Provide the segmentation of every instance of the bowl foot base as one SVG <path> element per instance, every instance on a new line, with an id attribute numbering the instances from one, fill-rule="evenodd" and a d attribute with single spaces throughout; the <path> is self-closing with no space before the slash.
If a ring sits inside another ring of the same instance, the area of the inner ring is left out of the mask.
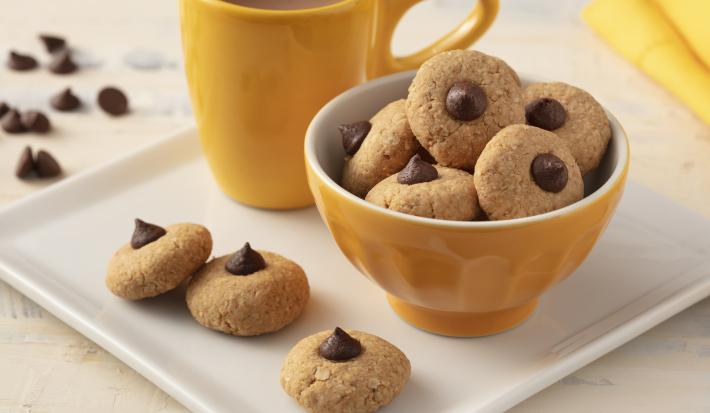
<path id="1" fill-rule="evenodd" d="M 440 335 L 462 337 L 471 337 L 491 335 L 511 329 L 524 321 L 532 314 L 538 303 L 537 298 L 518 307 L 493 312 L 481 313 L 449 312 L 430 309 L 408 303 L 388 294 L 387 298 L 390 305 L 398 316 L 414 326 L 423 330 Z"/>

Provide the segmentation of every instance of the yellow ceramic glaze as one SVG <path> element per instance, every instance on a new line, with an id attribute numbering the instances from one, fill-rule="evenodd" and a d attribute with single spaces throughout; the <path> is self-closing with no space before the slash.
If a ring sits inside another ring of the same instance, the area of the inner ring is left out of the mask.
<path id="1" fill-rule="evenodd" d="M 192 102 L 204 152 L 217 182 L 224 192 L 236 200 L 252 206 L 281 209 L 306 206 L 313 202 L 307 185 L 302 152 L 303 139 L 307 125 L 319 108 L 338 93 L 369 78 L 417 66 L 433 54 L 444 49 L 468 46 L 490 26 L 498 9 L 498 0 L 481 0 L 463 23 L 442 39 L 414 55 L 397 58 L 390 53 L 390 41 L 398 20 L 417 0 L 346 0 L 319 8 L 284 11 L 247 8 L 218 0 L 180 0 L 182 36 L 186 70 Z"/>
<path id="2" fill-rule="evenodd" d="M 318 138 L 319 128 L 311 124 L 306 144 L 308 178 L 319 211 L 341 250 L 357 269 L 385 290 L 391 305 L 398 315 L 415 326 L 434 333 L 455 336 L 478 336 L 501 332 L 522 322 L 533 312 L 539 296 L 549 288 L 572 273 L 585 259 L 609 221 L 622 194 L 628 170 L 628 145 L 625 133 L 612 116 L 614 136 L 610 145 L 617 147 L 618 159 L 613 174 L 604 185 L 582 201 L 562 209 L 534 217 L 496 222 L 456 222 L 415 217 L 380 208 L 350 194 L 326 175 L 316 153 L 323 153 L 329 137 Z M 348 106 L 349 96 L 341 96 L 321 111 L 331 111 L 333 106 Z M 386 79 L 377 79 L 384 85 Z"/>

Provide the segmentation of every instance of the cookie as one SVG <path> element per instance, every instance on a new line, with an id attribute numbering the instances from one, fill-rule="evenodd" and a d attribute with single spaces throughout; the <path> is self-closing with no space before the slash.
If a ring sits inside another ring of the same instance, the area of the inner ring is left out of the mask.
<path id="1" fill-rule="evenodd" d="M 410 158 L 419 150 L 420 146 L 409 126 L 405 111 L 405 100 L 402 99 L 389 104 L 372 117 L 369 122 L 371 128 L 365 132 L 367 126 L 361 123 L 361 128 L 344 125 L 341 128 L 346 153 L 351 152 L 346 159 L 342 175 L 342 186 L 349 191 L 359 197 L 364 197 L 373 186 L 388 176 L 402 169 Z"/>
<path id="2" fill-rule="evenodd" d="M 500 59 L 479 52 L 468 50 L 455 50 L 438 54 L 424 63 L 417 73 L 410 87 L 406 103 L 406 112 L 412 131 L 424 148 L 443 166 L 472 171 L 481 152 L 489 140 L 504 126 L 525 122 L 522 90 L 515 72 Z"/>
<path id="3" fill-rule="evenodd" d="M 135 228 L 131 242 L 126 244 L 114 253 L 109 263 L 105 282 L 109 290 L 116 295 L 125 299 L 134 300 L 157 296 L 175 288 L 203 265 L 210 255 L 212 247 L 211 233 L 201 225 L 186 223 L 175 224 L 164 228 L 137 219 Z"/>
<path id="4" fill-rule="evenodd" d="M 390 403 L 400 392 L 408 380 L 411 370 L 410 362 L 398 348 L 383 339 L 373 335 L 353 330 L 344 331 L 336 327 L 335 331 L 323 331 L 305 338 L 298 342 L 288 354 L 281 371 L 280 382 L 284 390 L 309 412 L 316 413 L 328 413 L 337 412 L 360 413 L 374 412 L 379 408 Z"/>
<path id="5" fill-rule="evenodd" d="M 536 127 L 525 125 L 512 125 L 501 130 L 488 144 L 479 158 L 474 175 L 474 179 L 480 205 L 490 220 L 499 220 L 519 218 L 540 214 L 564 207 L 582 199 L 584 187 L 581 174 L 573 156 L 564 141 L 553 133 Z"/>
<path id="6" fill-rule="evenodd" d="M 404 213 L 423 217 L 462 221 L 473 220 L 479 212 L 477 193 L 472 175 L 464 171 L 426 163 L 416 154 L 403 170 L 387 178 L 376 185 L 366 196 L 366 200 L 379 206 L 392 210 Z"/>
<path id="7" fill-rule="evenodd" d="M 601 105 L 588 92 L 573 86 L 559 82 L 551 83 L 537 83 L 527 86 L 524 91 L 527 123 L 553 132 L 565 141 L 573 155 L 583 175 L 597 167 L 605 153 L 609 141 L 611 137 L 611 131 L 608 119 Z"/>
<path id="8" fill-rule="evenodd" d="M 301 314 L 309 297 L 309 286 L 307 278 L 301 267 L 294 262 L 277 254 L 265 251 L 254 251 L 248 243 L 233 255 L 227 255 L 214 259 L 207 264 L 193 277 L 188 285 L 186 299 L 187 305 L 194 318 L 205 327 L 237 336 L 254 336 L 279 330 L 292 322 Z"/>

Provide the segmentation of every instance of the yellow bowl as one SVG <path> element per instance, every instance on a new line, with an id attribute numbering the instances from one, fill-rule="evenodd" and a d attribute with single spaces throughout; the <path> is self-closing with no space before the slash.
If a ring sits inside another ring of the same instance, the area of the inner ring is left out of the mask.
<path id="1" fill-rule="evenodd" d="M 407 215 L 376 206 L 353 195 L 339 185 L 344 156 L 337 125 L 369 118 L 387 103 L 405 96 L 415 72 L 402 72 L 359 85 L 336 97 L 320 110 L 309 126 L 305 143 L 305 153 L 309 184 L 319 212 L 342 252 L 358 270 L 386 291 L 390 305 L 399 316 L 411 324 L 424 330 L 448 336 L 478 336 L 498 333 L 518 325 L 532 314 L 540 297 L 547 289 L 568 276 L 584 261 L 612 216 L 624 189 L 629 163 L 629 148 L 626 134 L 616 119 L 607 112 L 612 130 L 612 139 L 600 167 L 585 177 L 585 198 L 570 206 L 541 215 L 513 220 L 488 222 L 466 222 L 438 220 Z"/>

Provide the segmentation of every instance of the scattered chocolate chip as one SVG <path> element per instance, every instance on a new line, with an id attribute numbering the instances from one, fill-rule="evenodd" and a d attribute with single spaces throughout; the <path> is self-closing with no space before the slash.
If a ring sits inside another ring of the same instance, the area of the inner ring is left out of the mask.
<path id="1" fill-rule="evenodd" d="M 11 109 L 1 118 L 0 125 L 4 131 L 8 133 L 15 134 L 26 132 L 26 129 L 22 123 L 20 113 L 15 109 Z"/>
<path id="2" fill-rule="evenodd" d="M 43 112 L 31 110 L 26 112 L 21 115 L 21 119 L 22 123 L 26 129 L 33 132 L 42 133 L 46 133 L 51 129 L 51 125 L 49 119 Z"/>
<path id="3" fill-rule="evenodd" d="M 358 151 L 370 130 L 372 126 L 369 121 L 360 121 L 355 123 L 340 125 L 338 128 L 342 137 L 342 144 L 346 154 L 352 156 Z"/>
<path id="4" fill-rule="evenodd" d="M 537 127 L 550 131 L 557 129 L 565 123 L 567 116 L 567 112 L 560 102 L 551 98 L 540 98 L 526 105 L 525 112 L 526 120 L 528 124 Z"/>
<path id="5" fill-rule="evenodd" d="M 44 178 L 49 178 L 54 177 L 60 175 L 62 171 L 60 166 L 56 160 L 51 154 L 44 150 L 39 150 L 36 155 L 35 162 L 36 169 L 39 177 Z"/>
<path id="6" fill-rule="evenodd" d="M 106 87 L 101 89 L 97 97 L 98 105 L 106 112 L 111 115 L 116 116 L 124 114 L 128 111 L 128 101 L 126 95 L 120 90 L 114 87 Z"/>
<path id="7" fill-rule="evenodd" d="M 131 240 L 131 245 L 133 249 L 139 249 L 144 246 L 155 241 L 163 236 L 167 233 L 165 229 L 161 227 L 141 220 L 136 218 L 135 221 L 135 228 Z"/>
<path id="8" fill-rule="evenodd" d="M 436 159 L 432 156 L 430 152 L 425 149 L 424 147 L 420 147 L 417 153 L 421 158 L 423 160 L 428 163 L 433 164 L 437 164 L 437 163 Z"/>
<path id="9" fill-rule="evenodd" d="M 15 174 L 19 179 L 25 179 L 29 178 L 36 167 L 31 148 L 27 145 L 23 150 L 21 154 L 16 167 Z"/>
<path id="10" fill-rule="evenodd" d="M 415 154 L 409 161 L 405 167 L 405 168 L 400 171 L 397 176 L 397 181 L 401 184 L 409 185 L 432 181 L 438 177 L 438 170 L 432 165 L 422 160 L 419 154 Z"/>
<path id="11" fill-rule="evenodd" d="M 241 249 L 237 251 L 229 258 L 225 264 L 225 269 L 230 273 L 236 275 L 248 275 L 266 268 L 266 263 L 261 254 L 251 248 L 250 244 L 247 242 Z"/>
<path id="12" fill-rule="evenodd" d="M 66 88 L 51 98 L 50 101 L 51 106 L 57 110 L 62 111 L 71 111 L 76 109 L 81 106 L 81 102 L 78 97 L 73 94 L 70 88 Z"/>
<path id="13" fill-rule="evenodd" d="M 485 92 L 482 88 L 468 81 L 460 81 L 453 84 L 447 93 L 446 100 L 446 108 L 448 113 L 454 118 L 463 121 L 470 121 L 479 117 L 485 112 L 487 105 L 487 100 Z"/>
<path id="14" fill-rule="evenodd" d="M 57 51 L 62 50 L 66 48 L 66 42 L 64 38 L 54 35 L 44 34 L 40 34 L 39 37 L 43 43 L 48 53 L 53 53 Z"/>
<path id="15" fill-rule="evenodd" d="M 71 51 L 68 49 L 64 49 L 55 53 L 52 60 L 49 65 L 49 68 L 52 73 L 59 74 L 67 74 L 75 72 L 79 68 L 76 64 L 72 59 Z"/>
<path id="16" fill-rule="evenodd" d="M 362 348 L 361 343 L 339 327 L 336 327 L 333 333 L 322 342 L 319 347 L 319 354 L 325 359 L 333 361 L 345 361 L 356 357 L 361 354 Z"/>
<path id="17" fill-rule="evenodd" d="M 0 118 L 2 118 L 10 109 L 10 108 L 4 101 L 0 101 Z"/>
<path id="18" fill-rule="evenodd" d="M 7 65 L 10 69 L 18 71 L 23 71 L 30 70 L 36 68 L 38 64 L 36 59 L 29 55 L 19 53 L 15 51 L 10 51 L 8 60 Z"/>
<path id="19" fill-rule="evenodd" d="M 549 154 L 541 154 L 536 156 L 531 164 L 531 174 L 536 184 L 545 191 L 549 192 L 558 193 L 564 189 L 568 180 L 568 170 L 564 162 L 556 156 L 548 153 Z"/>

